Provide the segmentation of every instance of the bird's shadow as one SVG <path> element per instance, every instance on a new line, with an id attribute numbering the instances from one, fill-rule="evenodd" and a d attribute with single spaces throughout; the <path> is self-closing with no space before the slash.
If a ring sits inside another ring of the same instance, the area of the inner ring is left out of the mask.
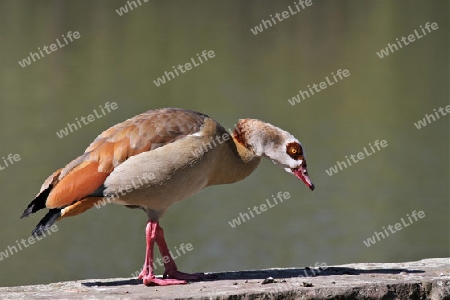
<path id="1" fill-rule="evenodd" d="M 323 276 L 346 275 L 378 274 L 400 274 L 401 272 L 410 273 L 423 273 L 426 271 L 419 270 L 397 269 L 359 269 L 343 267 L 307 268 L 274 269 L 247 271 L 238 271 L 214 273 L 207 273 L 213 275 L 215 279 L 204 280 L 207 281 L 230 280 L 246 280 L 259 279 L 263 280 L 271 277 L 276 280 L 292 278 L 303 278 Z M 123 279 L 119 280 L 90 281 L 81 283 L 86 287 L 104 286 L 139 285 L 143 283 L 141 279 Z M 190 281 L 194 283 L 199 281 Z"/>

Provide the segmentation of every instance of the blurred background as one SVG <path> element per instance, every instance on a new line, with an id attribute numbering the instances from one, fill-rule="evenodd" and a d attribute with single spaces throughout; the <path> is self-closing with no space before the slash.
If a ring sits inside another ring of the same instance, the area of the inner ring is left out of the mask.
<path id="1" fill-rule="evenodd" d="M 0 0 L 0 158 L 19 153 L 21 160 L 0 171 L 0 253 L 28 237 L 44 213 L 20 220 L 20 215 L 39 190 L 42 183 L 51 173 L 82 153 L 98 134 L 111 126 L 146 110 L 163 107 L 178 107 L 200 111 L 214 118 L 226 128 L 232 128 L 239 118 L 259 118 L 293 133 L 305 146 L 310 175 L 317 188 L 313 193 L 298 180 L 265 159 L 250 178 L 235 184 L 211 187 L 172 207 L 161 221 L 170 249 L 191 242 L 193 250 L 176 259 L 180 270 L 187 272 L 209 272 L 265 268 L 314 266 L 316 262 L 330 265 L 358 262 L 394 262 L 449 256 L 449 116 L 443 117 L 418 130 L 413 123 L 449 104 L 449 1 L 313 1 L 313 5 L 256 35 L 250 29 L 273 16 L 294 7 L 293 1 L 140 1 L 141 5 L 120 16 L 116 11 L 127 5 L 127 1 L 24 1 Z M 79 279 L 129 277 L 141 268 L 144 259 L 146 215 L 115 204 L 58 222 L 58 232 L 0 260 L 0 286 L 35 284 Z M 294 106 L 287 101 L 309 85 L 319 83 L 339 69 L 348 69 L 350 76 Z M 158 87 L 152 82 L 175 66 L 189 62 L 204 50 L 213 50 L 216 57 Z M 254 206 L 264 203 L 279 191 L 290 193 L 291 198 L 235 228 L 227 223 Z M 388 146 L 331 177 L 325 172 L 347 156 L 358 153 L 376 140 L 387 140 Z M 375 53 L 419 29 L 427 22 L 436 22 L 439 28 L 382 59 Z M 61 138 L 55 134 L 78 118 L 86 117 L 107 102 L 116 102 L 119 108 Z M 69 31 L 78 31 L 81 37 L 23 68 L 18 62 L 49 45 Z M 404 221 L 415 210 L 425 212 L 424 218 L 368 247 L 363 242 L 387 226 Z"/>

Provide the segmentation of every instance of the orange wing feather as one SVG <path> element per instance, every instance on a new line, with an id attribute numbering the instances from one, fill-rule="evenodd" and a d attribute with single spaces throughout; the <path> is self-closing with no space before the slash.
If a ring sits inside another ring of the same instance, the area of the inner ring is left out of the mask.
<path id="1" fill-rule="evenodd" d="M 104 198 L 96 197 L 88 197 L 76 202 L 73 204 L 63 209 L 62 209 L 60 218 L 72 216 L 80 214 L 94 206 L 97 202 L 102 200 Z"/>
<path id="2" fill-rule="evenodd" d="M 77 166 L 55 186 L 50 193 L 45 204 L 49 208 L 57 208 L 66 206 L 82 199 L 96 190 L 105 180 L 109 174 L 109 173 L 98 172 L 99 164 L 94 162 L 84 162 Z"/>

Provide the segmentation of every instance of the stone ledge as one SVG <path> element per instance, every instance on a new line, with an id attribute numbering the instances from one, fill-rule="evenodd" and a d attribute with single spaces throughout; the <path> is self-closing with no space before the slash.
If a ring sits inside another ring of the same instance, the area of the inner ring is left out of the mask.
<path id="1" fill-rule="evenodd" d="M 269 299 L 425 299 L 435 300 L 450 299 L 450 258 L 433 258 L 414 262 L 394 263 L 361 263 L 319 268 L 298 268 L 227 272 L 214 273 L 218 279 L 211 281 L 195 282 L 187 285 L 160 287 L 146 287 L 140 281 L 130 278 L 94 279 L 54 283 L 42 285 L 7 287 L 0 287 L 0 299 L 7 299 Z"/>

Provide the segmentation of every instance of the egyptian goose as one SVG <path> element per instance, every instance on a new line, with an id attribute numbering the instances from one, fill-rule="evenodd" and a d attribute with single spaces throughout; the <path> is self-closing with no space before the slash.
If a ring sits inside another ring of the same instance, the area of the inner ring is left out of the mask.
<path id="1" fill-rule="evenodd" d="M 22 218 L 44 208 L 50 209 L 31 233 L 36 236 L 43 234 L 56 221 L 62 218 L 79 214 L 105 200 L 130 207 L 143 209 L 149 218 L 146 228 L 146 255 L 143 269 L 139 276 L 145 285 L 162 285 L 183 284 L 190 280 L 199 280 L 209 278 L 203 274 L 190 274 L 179 272 L 169 252 L 159 220 L 171 204 L 189 197 L 207 186 L 232 183 L 243 179 L 252 173 L 258 165 L 262 156 L 266 156 L 276 164 L 303 181 L 313 191 L 314 186 L 308 175 L 304 151 L 299 141 L 292 135 L 270 124 L 254 119 L 240 119 L 231 135 L 218 123 L 206 115 L 198 112 L 172 108 L 164 108 L 145 112 L 112 127 L 100 134 L 82 154 L 64 167 L 54 172 L 43 184 L 39 193 L 22 214 Z M 165 268 L 163 278 L 155 277 L 153 269 L 153 250 L 155 241 L 164 258 Z"/>

